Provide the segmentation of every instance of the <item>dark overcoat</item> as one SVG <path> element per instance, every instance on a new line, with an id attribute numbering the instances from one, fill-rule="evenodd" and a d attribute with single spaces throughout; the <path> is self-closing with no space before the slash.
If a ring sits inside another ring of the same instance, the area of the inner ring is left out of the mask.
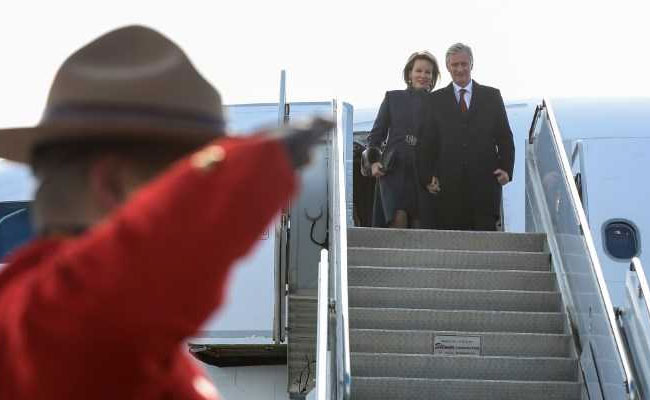
<path id="1" fill-rule="evenodd" d="M 462 113 L 454 93 L 453 83 L 432 93 L 432 114 L 434 129 L 436 133 L 435 140 L 424 142 L 432 151 L 439 150 L 436 162 L 427 166 L 428 176 L 435 175 L 439 178 L 442 191 L 438 197 L 438 210 L 440 214 L 453 215 L 465 199 L 461 198 L 464 194 L 471 193 L 469 202 L 472 206 L 476 215 L 498 216 L 500 212 L 501 186 L 497 181 L 493 171 L 499 168 L 507 172 L 512 180 L 515 154 L 513 139 L 502 97 L 498 89 L 481 85 L 474 81 L 469 111 Z M 466 175 L 463 180 L 463 170 Z"/>
<path id="2" fill-rule="evenodd" d="M 420 153 L 420 142 L 413 145 L 408 143 L 407 136 L 415 136 L 418 142 L 425 136 L 425 132 L 431 130 L 431 94 L 427 92 L 408 89 L 387 92 L 378 112 L 374 125 L 368 137 L 368 145 L 379 148 L 386 139 L 388 143 L 388 149 L 396 152 L 394 166 L 386 176 L 379 178 L 379 191 L 381 198 L 376 204 L 381 204 L 380 214 L 383 214 L 384 222 L 375 212 L 375 221 L 379 221 L 389 224 L 394 214 L 395 210 L 402 209 L 407 211 L 410 216 L 419 218 L 422 213 L 422 197 L 428 195 L 423 192 L 424 188 L 417 183 L 422 181 L 418 168 L 418 158 Z M 427 136 L 434 137 L 436 132 L 426 132 Z M 435 151 L 426 157 L 436 157 Z M 381 222 L 374 225 L 383 225 Z"/>

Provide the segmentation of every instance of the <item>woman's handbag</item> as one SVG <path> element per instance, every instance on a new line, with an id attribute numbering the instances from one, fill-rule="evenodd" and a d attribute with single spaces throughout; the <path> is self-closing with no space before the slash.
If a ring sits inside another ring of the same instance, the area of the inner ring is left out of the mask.
<path id="1" fill-rule="evenodd" d="M 363 151 L 361 166 L 363 176 L 372 176 L 371 165 L 376 162 L 380 162 L 382 166 L 381 170 L 384 174 L 388 174 L 394 167 L 396 160 L 396 148 L 391 148 L 388 146 L 390 133 L 390 130 L 386 138 L 382 143 L 380 148 L 370 146 Z"/>
<path id="2" fill-rule="evenodd" d="M 396 152 L 395 153 L 395 148 L 390 149 L 388 145 L 390 136 L 390 131 L 389 129 L 387 135 L 381 146 L 381 158 L 380 160 L 382 167 L 381 171 L 385 174 L 389 173 L 393 169 L 394 165 Z"/>
<path id="3" fill-rule="evenodd" d="M 381 162 L 382 157 L 382 153 L 380 149 L 376 147 L 369 146 L 362 152 L 361 163 L 361 172 L 363 176 L 372 177 L 372 164 L 376 162 Z"/>
<path id="4" fill-rule="evenodd" d="M 370 146 L 364 150 L 362 154 L 361 165 L 361 171 L 363 176 L 372 176 L 372 163 L 380 162 L 382 166 L 381 171 L 385 174 L 391 171 L 395 161 L 395 149 L 388 149 L 385 141 L 380 148 Z"/>
<path id="5" fill-rule="evenodd" d="M 388 148 L 388 138 L 382 145 L 381 154 L 381 158 L 382 172 L 386 174 L 390 172 L 394 168 L 395 158 L 396 153 L 394 148 Z"/>

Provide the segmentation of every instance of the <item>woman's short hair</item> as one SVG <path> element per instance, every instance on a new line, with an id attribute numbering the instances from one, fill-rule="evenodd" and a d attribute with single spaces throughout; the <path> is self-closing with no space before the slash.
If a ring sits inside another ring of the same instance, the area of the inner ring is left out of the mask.
<path id="1" fill-rule="evenodd" d="M 449 47 L 446 53 L 445 64 L 448 64 L 451 56 L 458 53 L 463 52 L 467 53 L 469 57 L 470 61 L 470 68 L 473 67 L 473 54 L 471 49 L 469 46 L 462 43 L 455 43 Z"/>
<path id="2" fill-rule="evenodd" d="M 429 90 L 432 90 L 435 86 L 440 77 L 440 71 L 438 63 L 436 58 L 430 52 L 426 51 L 418 51 L 410 55 L 404 67 L 403 72 L 403 77 L 405 82 L 409 88 L 412 86 L 410 79 L 410 73 L 414 66 L 416 60 L 425 60 L 430 62 L 433 66 L 432 73 L 432 81 L 431 86 Z"/>

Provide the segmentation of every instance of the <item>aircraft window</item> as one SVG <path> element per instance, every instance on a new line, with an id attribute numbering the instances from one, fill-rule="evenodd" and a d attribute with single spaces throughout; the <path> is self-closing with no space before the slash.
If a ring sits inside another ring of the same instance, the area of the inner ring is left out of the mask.
<path id="1" fill-rule="evenodd" d="M 30 221 L 30 215 L 29 202 L 0 202 L 0 263 L 12 251 L 24 244 L 32 238 L 34 234 Z"/>
<path id="2" fill-rule="evenodd" d="M 630 259 L 638 254 L 639 246 L 638 236 L 636 228 L 627 222 L 616 221 L 607 223 L 604 233 L 605 248 L 610 255 L 617 259 Z"/>

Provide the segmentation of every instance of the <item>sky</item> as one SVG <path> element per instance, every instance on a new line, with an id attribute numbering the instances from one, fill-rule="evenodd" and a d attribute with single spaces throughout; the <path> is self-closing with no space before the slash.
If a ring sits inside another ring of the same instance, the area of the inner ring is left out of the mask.
<path id="1" fill-rule="evenodd" d="M 402 1 L 382 2 L 360 1 L 262 1 L 234 0 L 208 1 L 188 0 L 171 2 L 143 0 L 79 1 L 21 1 L 4 3 L 0 11 L 0 48 L 2 56 L 0 79 L 0 127 L 29 126 L 38 123 L 54 73 L 68 55 L 101 34 L 123 25 L 144 24 L 165 33 L 186 51 L 196 66 L 221 93 L 226 104 L 276 102 L 278 97 L 280 70 L 287 70 L 287 95 L 289 101 L 324 101 L 336 98 L 349 102 L 356 108 L 374 107 L 380 103 L 386 90 L 404 88 L 400 72 L 409 54 L 417 50 L 429 50 L 437 57 L 443 70 L 439 86 L 449 84 L 450 78 L 444 67 L 444 54 L 449 45 L 459 41 L 470 45 L 474 52 L 473 78 L 480 83 L 500 88 L 505 100 L 512 100 L 542 97 L 650 96 L 648 41 L 650 37 L 650 0 L 591 1 L 575 0 L 506 0 Z"/>

